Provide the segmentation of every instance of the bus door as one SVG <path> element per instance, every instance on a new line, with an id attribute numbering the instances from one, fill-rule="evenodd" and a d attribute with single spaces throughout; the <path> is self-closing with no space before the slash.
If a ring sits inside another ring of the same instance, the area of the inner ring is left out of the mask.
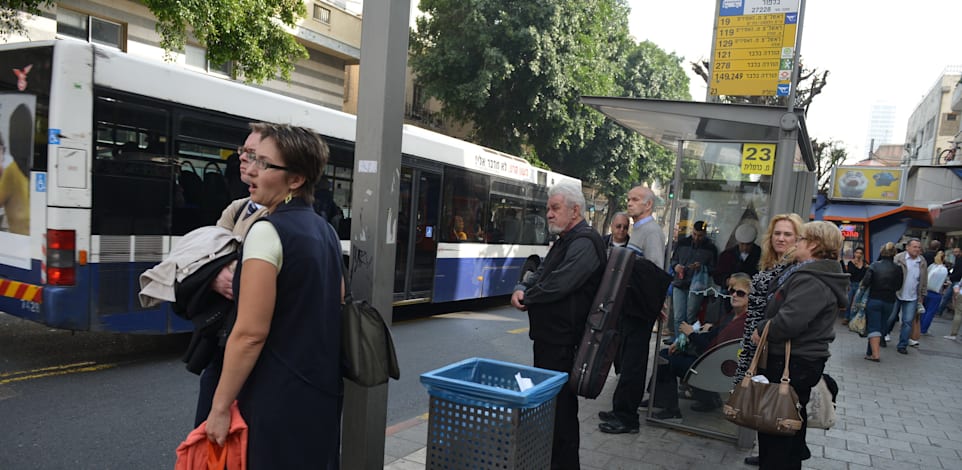
<path id="1" fill-rule="evenodd" d="M 441 171 L 403 166 L 401 170 L 395 273 L 394 302 L 417 301 L 430 301 L 434 279 L 437 249 L 441 179 Z"/>

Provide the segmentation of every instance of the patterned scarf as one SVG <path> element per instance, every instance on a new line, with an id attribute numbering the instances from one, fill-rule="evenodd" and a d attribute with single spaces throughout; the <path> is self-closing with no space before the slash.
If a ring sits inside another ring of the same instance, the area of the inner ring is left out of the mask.
<path id="1" fill-rule="evenodd" d="M 816 260 L 814 259 L 809 259 L 809 260 L 798 262 L 794 264 L 784 271 L 778 278 L 774 286 L 769 289 L 767 300 L 770 304 L 774 298 L 776 293 L 783 284 L 787 281 L 789 277 L 802 267 Z"/>

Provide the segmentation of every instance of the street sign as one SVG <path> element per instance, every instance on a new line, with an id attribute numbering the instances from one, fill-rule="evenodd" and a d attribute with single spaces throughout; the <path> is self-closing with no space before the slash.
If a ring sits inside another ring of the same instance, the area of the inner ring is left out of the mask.
<path id="1" fill-rule="evenodd" d="M 719 0 L 720 4 L 715 23 L 714 39 L 712 49 L 712 70 L 708 92 L 713 96 L 727 95 L 736 96 L 789 96 L 791 89 L 791 82 L 794 66 L 799 4 L 799 0 Z"/>
<path id="2" fill-rule="evenodd" d="M 744 143 L 742 147 L 741 170 L 741 174 L 750 174 L 773 175 L 776 150 L 776 144 L 772 143 Z"/>

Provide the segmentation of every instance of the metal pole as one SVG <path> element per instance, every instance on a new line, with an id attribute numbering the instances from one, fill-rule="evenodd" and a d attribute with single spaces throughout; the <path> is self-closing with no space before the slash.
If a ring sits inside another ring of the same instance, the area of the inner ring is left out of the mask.
<path id="1" fill-rule="evenodd" d="M 780 124 L 780 135 L 776 153 L 775 167 L 772 184 L 771 212 L 769 216 L 782 213 L 795 212 L 799 210 L 795 204 L 795 189 L 796 179 L 794 173 L 795 150 L 797 145 L 798 129 L 798 120 L 794 112 L 794 104 L 799 77 L 799 65 L 800 49 L 804 18 L 805 0 L 800 0 L 798 22 L 793 63 L 792 78 L 786 114 L 782 116 Z M 809 214 L 800 214 L 805 221 Z"/>
<path id="2" fill-rule="evenodd" d="M 405 72 L 409 30 L 410 0 L 382 0 L 365 2 L 363 9 L 360 73 L 353 188 L 350 270 L 352 292 L 355 299 L 368 301 L 391 323 L 397 231 L 397 223 L 404 97 Z M 342 428 L 342 468 L 372 470 L 383 469 L 388 385 L 369 388 L 360 387 L 345 380 Z"/>

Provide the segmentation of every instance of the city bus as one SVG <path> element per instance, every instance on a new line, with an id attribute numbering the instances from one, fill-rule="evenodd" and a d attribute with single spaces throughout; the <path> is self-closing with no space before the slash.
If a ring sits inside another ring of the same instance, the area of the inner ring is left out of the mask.
<path id="1" fill-rule="evenodd" d="M 164 63 L 135 58 L 117 50 L 69 40 L 0 45 L 0 63 L 6 71 L 0 75 L 0 138 L 3 142 L 3 164 L 0 176 L 0 311 L 61 329 L 156 334 L 190 331 L 191 325 L 173 314 L 168 304 L 145 309 L 138 303 L 139 275 L 162 260 L 182 235 L 201 226 L 212 225 L 229 202 L 247 191 L 239 182 L 237 151 L 249 132 L 248 123 L 261 120 L 311 127 L 325 139 L 332 152 L 320 186 L 336 204 L 337 217 L 329 217 L 349 254 L 356 118 L 352 115 Z M 535 269 L 549 247 L 546 214 L 547 187 L 564 181 L 580 185 L 580 180 L 531 166 L 526 160 L 405 124 L 402 139 L 396 269 L 393 291 L 395 305 L 422 302 L 439 303 L 509 294 L 523 273 Z"/>

